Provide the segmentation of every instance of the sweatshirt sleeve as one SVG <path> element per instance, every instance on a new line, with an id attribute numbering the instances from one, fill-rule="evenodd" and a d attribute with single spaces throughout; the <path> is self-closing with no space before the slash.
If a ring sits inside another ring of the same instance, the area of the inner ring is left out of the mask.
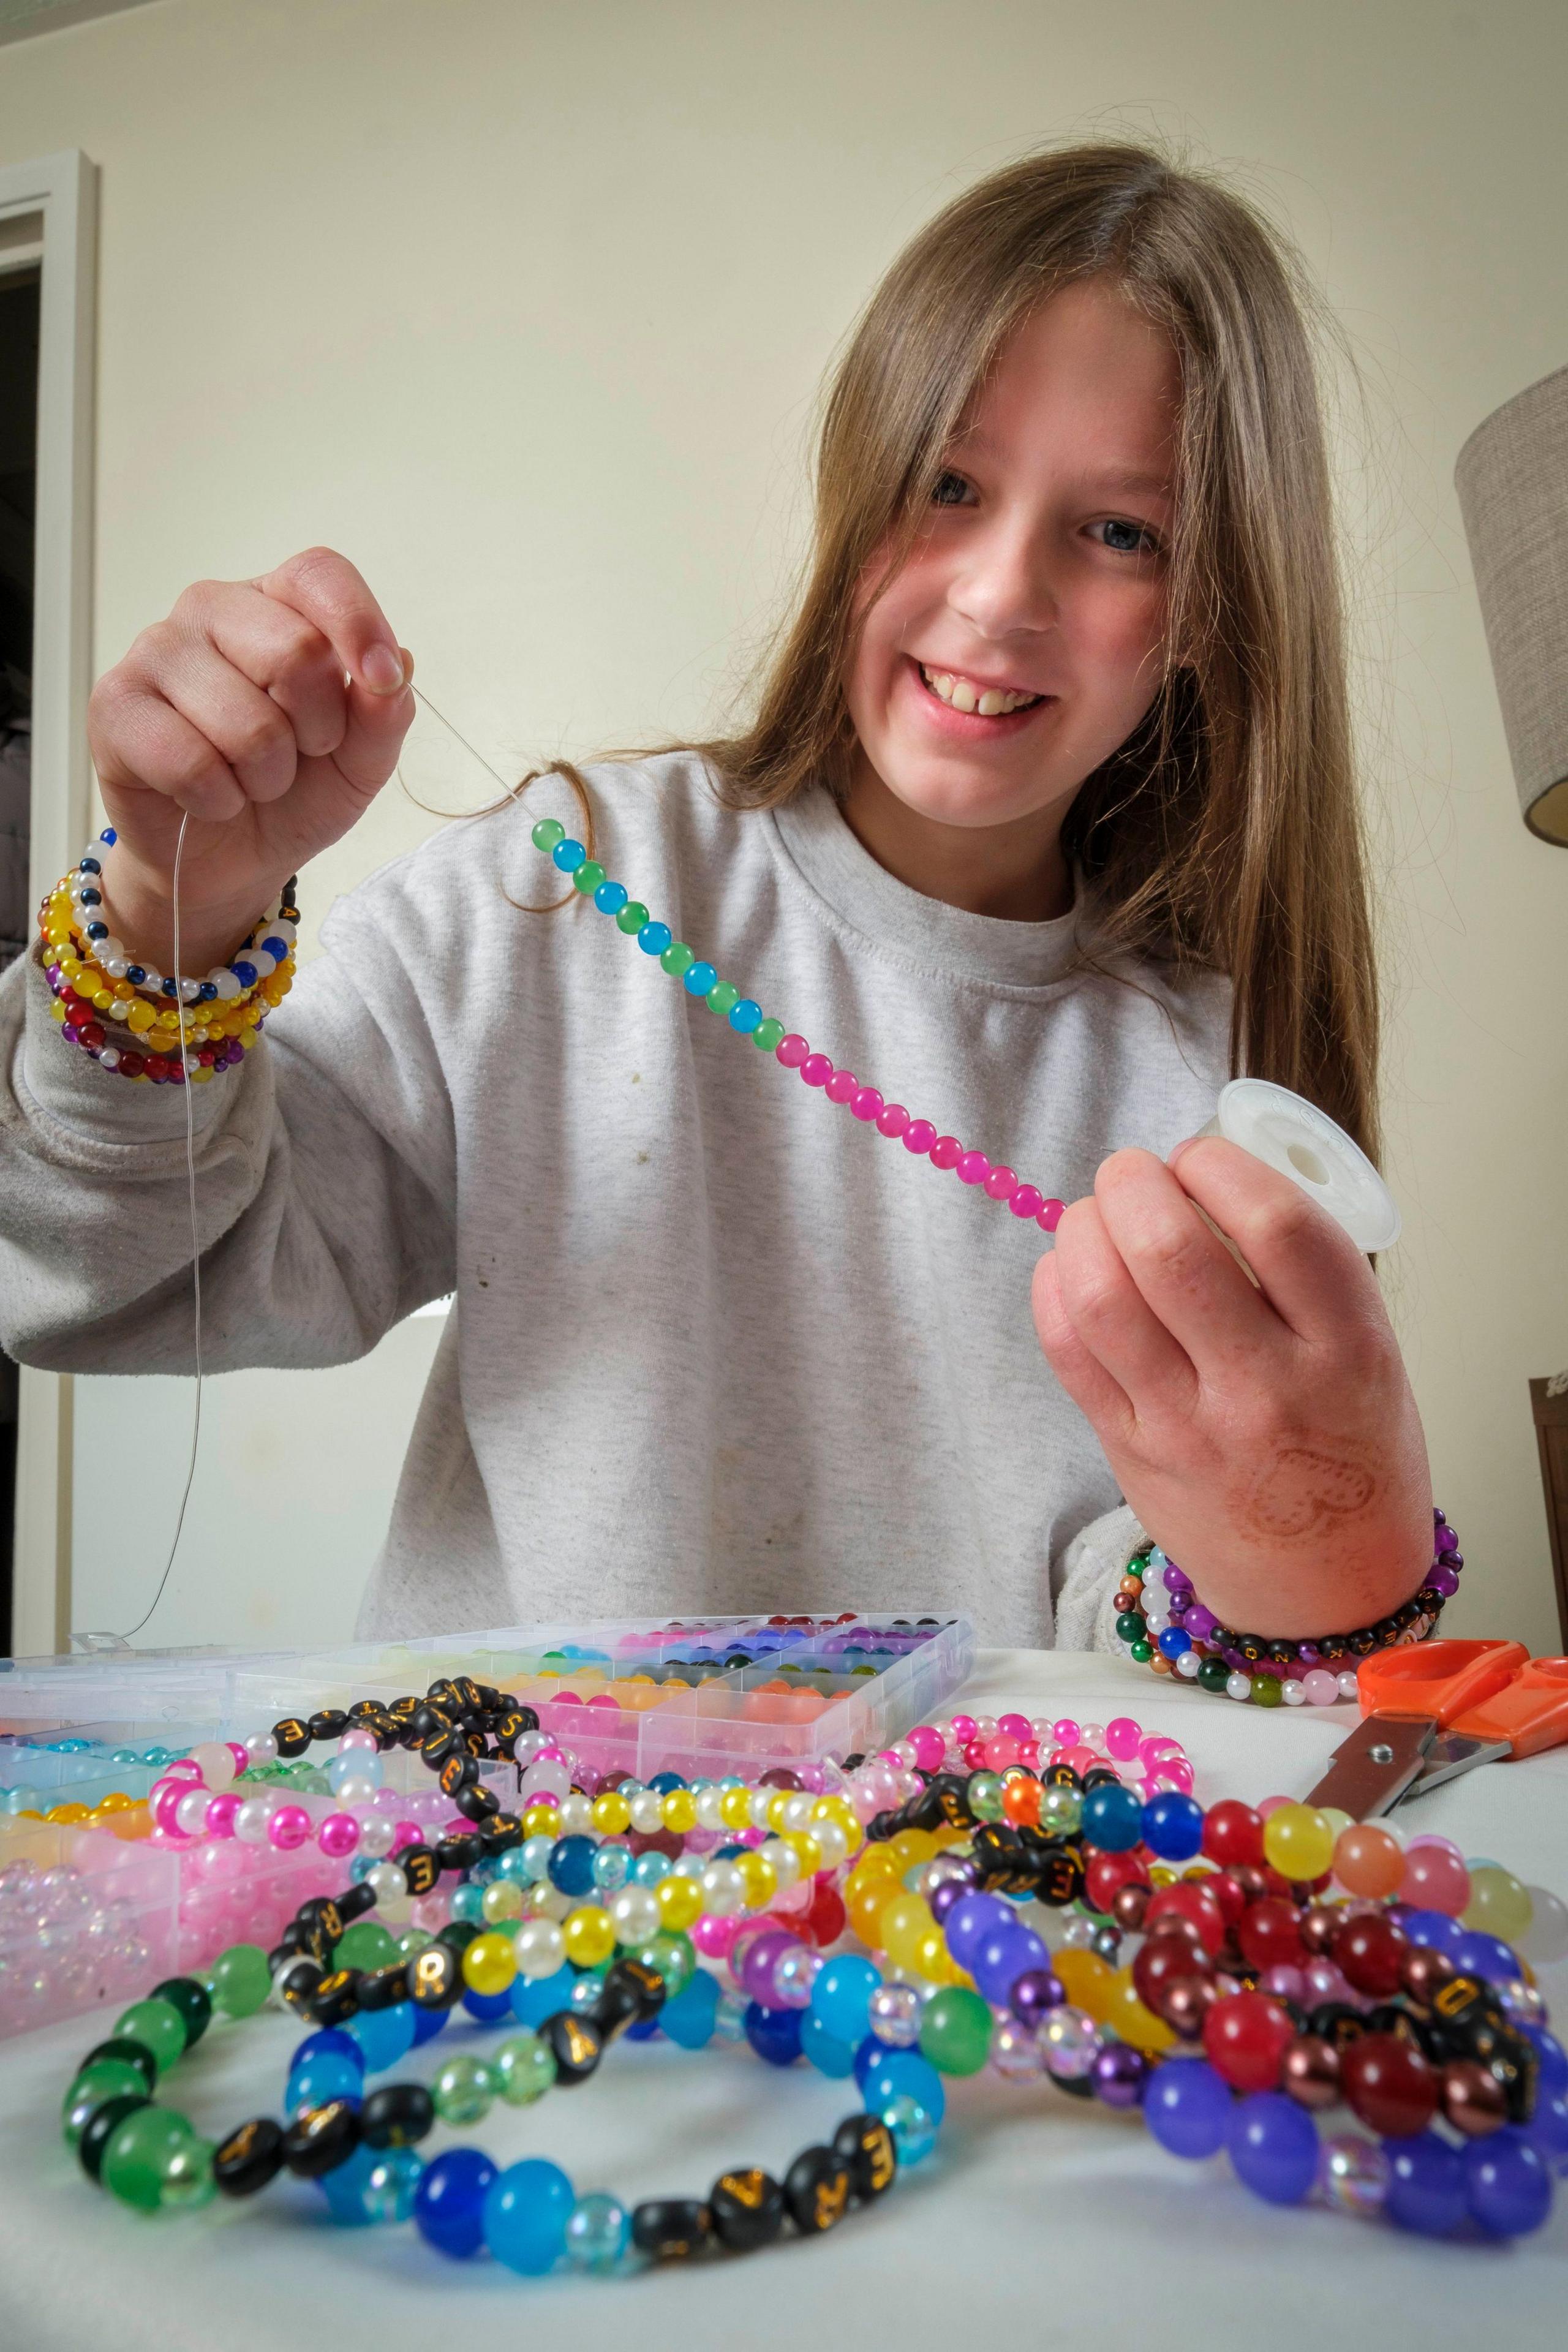
<path id="1" fill-rule="evenodd" d="M 322 947 L 241 1066 L 191 1091 L 205 1369 L 327 1366 L 360 1357 L 413 1307 L 454 1288 L 455 1146 L 450 1097 L 404 948 L 433 949 L 395 920 L 396 889 L 384 877 L 334 908 L 322 930 Z M 52 1370 L 107 1373 L 179 1372 L 193 1370 L 192 1213 L 187 1167 L 185 1089 L 139 1085 L 109 1073 L 58 1034 L 42 971 L 32 955 L 0 977 L 0 1345 L 19 1360 Z"/>
<path id="2" fill-rule="evenodd" d="M 1088 1524 L 1068 1546 L 1062 1560 L 1055 1606 L 1056 1644 L 1058 1648 L 1092 1651 L 1123 1656 L 1124 1647 L 1115 1632 L 1115 1593 L 1129 1559 L 1148 1538 L 1131 1507 L 1123 1504 Z"/>

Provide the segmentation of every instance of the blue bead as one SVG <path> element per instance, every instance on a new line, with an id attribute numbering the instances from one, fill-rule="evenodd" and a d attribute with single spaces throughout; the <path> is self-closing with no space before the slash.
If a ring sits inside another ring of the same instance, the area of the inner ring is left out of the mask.
<path id="1" fill-rule="evenodd" d="M 101 893 L 94 888 L 84 887 L 80 893 L 79 903 L 84 906 L 96 906 L 102 903 Z"/>
<path id="2" fill-rule="evenodd" d="M 650 1848 L 634 1859 L 630 1874 L 636 1884 L 646 1886 L 656 1886 L 670 1874 L 673 1867 L 669 1857 L 658 1848 Z"/>
<path id="3" fill-rule="evenodd" d="M 986 1936 L 1011 1923 L 1014 1916 L 1005 1900 L 996 1895 L 976 1891 L 962 1895 L 947 1915 L 944 1925 L 950 1953 L 960 1968 L 967 1969 Z"/>
<path id="4" fill-rule="evenodd" d="M 166 975 L 161 982 L 162 993 L 173 1000 L 177 993 L 177 983 L 174 975 Z"/>
<path id="5" fill-rule="evenodd" d="M 277 962 L 280 963 L 286 960 L 290 951 L 288 942 L 274 933 L 260 942 L 263 950 L 271 955 Z"/>
<path id="6" fill-rule="evenodd" d="M 1201 1849 L 1205 1816 L 1203 1807 L 1193 1798 L 1176 1790 L 1163 1790 L 1142 1807 L 1142 1838 L 1154 1854 L 1163 1860 L 1179 1862 L 1192 1859 Z"/>
<path id="7" fill-rule="evenodd" d="M 356 2048 L 353 2062 L 330 2052 L 290 2070 L 285 2094 L 285 2111 L 291 2116 L 307 2107 L 322 2105 L 341 2098 L 357 2105 L 363 2098 L 364 2065 Z"/>
<path id="8" fill-rule="evenodd" d="M 472 2257 L 484 2241 L 484 2207 L 489 2188 L 497 2177 L 497 2167 L 478 2148 L 460 2147 L 445 2151 L 426 2167 L 414 2200 L 414 2221 L 426 2242 L 451 2259 Z"/>
<path id="9" fill-rule="evenodd" d="M 1139 1843 L 1142 1834 L 1143 1807 L 1134 1791 L 1120 1784 L 1106 1784 L 1090 1790 L 1084 1799 L 1081 1811 L 1081 1826 L 1084 1842 L 1108 1852 L 1128 1851 Z"/>
<path id="10" fill-rule="evenodd" d="M 439 2034 L 447 2026 L 450 2013 L 447 2009 L 427 2007 L 416 2003 L 411 2003 L 414 2012 L 415 2031 L 413 2047 L 418 2047 Z"/>
<path id="11" fill-rule="evenodd" d="M 548 1869 L 549 1881 L 561 1892 L 574 1897 L 586 1896 L 594 1891 L 594 1862 L 597 1848 L 595 1840 L 584 1833 L 574 1833 L 557 1839 L 552 1850 Z"/>
<path id="12" fill-rule="evenodd" d="M 607 879 L 597 887 L 594 893 L 594 902 L 598 910 L 609 916 L 616 915 L 626 903 L 628 895 L 625 887 L 616 881 Z"/>
<path id="13" fill-rule="evenodd" d="M 1226 2147 L 1233 2167 L 1243 2184 L 1266 2201 L 1281 2205 L 1300 2203 L 1311 2189 L 1317 2175 L 1320 2147 L 1317 2129 L 1309 2112 L 1281 2092 L 1264 2092 L 1242 2098 L 1233 2107 L 1226 2127 Z"/>
<path id="14" fill-rule="evenodd" d="M 366 2063 L 362 2048 L 349 2030 L 331 2028 L 315 2031 L 304 2037 L 294 2051 L 290 2063 L 290 2071 L 294 2072 L 320 2058 L 332 2056 L 354 2065 L 363 2073 Z"/>
<path id="15" fill-rule="evenodd" d="M 1464 2166 L 1458 2152 L 1435 2132 L 1426 2131 L 1414 2137 L 1386 2139 L 1384 2144 L 1390 2167 L 1385 2205 L 1386 2216 L 1397 2225 L 1420 2235 L 1448 2236 L 1464 2220 L 1468 2202 Z"/>
<path id="16" fill-rule="evenodd" d="M 1535 2049 L 1540 2062 L 1538 2098 L 1560 2098 L 1568 2094 L 1568 2056 L 1560 2042 L 1543 2027 L 1526 2022 L 1521 2029 Z"/>
<path id="17" fill-rule="evenodd" d="M 664 2003 L 656 2021 L 669 2039 L 679 2046 L 689 2049 L 703 2048 L 711 2040 L 720 1989 L 716 1979 L 700 1968 L 679 1995 Z"/>
<path id="18" fill-rule="evenodd" d="M 256 967 L 241 958 L 229 966 L 234 975 L 240 982 L 243 987 L 251 987 L 258 977 Z"/>
<path id="19" fill-rule="evenodd" d="M 553 862 L 560 870 L 568 873 L 574 872 L 585 860 L 587 853 L 583 844 L 568 837 L 557 844 L 551 855 Z"/>
<path id="20" fill-rule="evenodd" d="M 563 2251 L 566 2224 L 576 2200 L 570 2179 L 557 2167 L 542 2159 L 530 2158 L 494 2176 L 484 2196 L 482 2221 L 484 2241 L 494 2257 L 519 2274 L 539 2276 L 549 2271 Z"/>
<path id="21" fill-rule="evenodd" d="M 317 2179 L 316 2185 L 325 2197 L 333 2221 L 340 2227 L 365 2227 L 375 2218 L 366 2197 L 369 2177 L 381 2153 L 363 2146 L 356 2147 L 346 2162 Z"/>
<path id="22" fill-rule="evenodd" d="M 140 987 L 145 982 L 145 969 L 136 964 L 130 964 L 127 969 L 126 978 L 132 987 Z"/>
<path id="23" fill-rule="evenodd" d="M 1483 1931 L 1463 1932 L 1451 1954 L 1460 1972 L 1478 1975 L 1491 1982 L 1505 1983 L 1520 1980 L 1521 1971 L 1517 1957 L 1504 1941 Z"/>
<path id="24" fill-rule="evenodd" d="M 636 2021 L 626 2028 L 624 2038 L 628 2041 L 647 2041 L 655 2037 L 660 2031 L 663 2011 L 659 2016 Z"/>
<path id="25" fill-rule="evenodd" d="M 485 1994 L 468 1987 L 461 1997 L 463 2008 L 479 2022 L 493 2022 L 509 2015 L 511 2008 L 510 1990 L 490 1994 Z"/>
<path id="26" fill-rule="evenodd" d="M 1012 1986 L 1027 1969 L 1049 1968 L 1049 1954 L 1041 1938 L 1018 1920 L 1005 1923 L 983 1940 L 970 1967 L 979 1991 L 993 2005 L 1005 2006 Z"/>
<path id="27" fill-rule="evenodd" d="M 520 1976 L 514 1980 L 508 1996 L 513 2014 L 520 2023 L 533 2028 L 552 2015 L 569 2008 L 575 1973 L 568 1964 L 545 1979 L 530 1979 Z"/>
<path id="28" fill-rule="evenodd" d="M 791 2064 L 801 2055 L 801 2011 L 793 2010 L 770 2010 L 752 2000 L 744 2012 L 744 2034 L 755 2052 L 767 2062 L 780 2067 Z"/>
<path id="29" fill-rule="evenodd" d="M 852 2043 L 835 2038 L 814 2011 L 809 2009 L 803 2014 L 800 2035 L 800 2052 L 814 2068 L 831 2079 L 847 2078 L 855 2071 L 856 2049 Z"/>
<path id="30" fill-rule="evenodd" d="M 760 1025 L 763 1016 L 761 1005 L 752 1000 L 742 997 L 731 1010 L 728 1019 L 732 1029 L 742 1034 L 749 1034 Z"/>
<path id="31" fill-rule="evenodd" d="M 216 983 L 209 981 L 205 981 L 200 984 L 197 1001 L 204 1003 L 215 1001 L 217 993 Z"/>
<path id="32" fill-rule="evenodd" d="M 638 946 L 644 953 L 652 956 L 660 956 L 672 942 L 673 935 L 668 926 L 658 920 L 651 920 L 643 926 L 637 935 Z"/>
<path id="33" fill-rule="evenodd" d="M 117 839 L 117 830 L 111 826 L 107 826 L 100 831 L 98 839 L 107 845 L 113 845 Z"/>
<path id="34" fill-rule="evenodd" d="M 1449 1958 L 1453 1958 L 1463 1934 L 1456 1920 L 1447 1915 L 1435 1910 L 1417 1908 L 1407 1910 L 1401 1908 L 1397 1916 L 1397 1922 L 1411 1941 L 1442 1951 Z"/>
<path id="35" fill-rule="evenodd" d="M 1206 2060 L 1185 2059 L 1158 2066 L 1147 2085 L 1142 2112 L 1152 2135 L 1170 2154 L 1196 2161 L 1215 2155 L 1225 2143 L 1233 2105 L 1230 2088 Z"/>
<path id="36" fill-rule="evenodd" d="M 97 875 L 101 872 L 101 865 L 100 859 L 90 856 L 84 856 L 79 861 L 80 870 Z"/>
<path id="37" fill-rule="evenodd" d="M 648 1789 L 662 1795 L 685 1788 L 689 1784 L 679 1773 L 668 1769 L 654 1774 L 647 1783 Z"/>
<path id="38" fill-rule="evenodd" d="M 1192 1639 L 1184 1627 L 1170 1625 L 1158 1637 L 1158 1646 L 1163 1654 L 1173 1660 L 1192 1647 Z"/>
<path id="39" fill-rule="evenodd" d="M 882 1982 L 880 1972 L 868 1961 L 851 1954 L 829 1959 L 817 1974 L 812 1987 L 809 2011 L 819 2028 L 839 2044 L 846 2045 L 850 2055 L 868 2032 L 869 2000 Z"/>
<path id="40" fill-rule="evenodd" d="M 413 2047 L 416 2030 L 417 2005 L 410 2000 L 404 2000 L 380 2011 L 362 2011 L 352 2020 L 347 2031 L 360 2050 L 366 2072 L 380 2072 L 398 2062 Z"/>
<path id="41" fill-rule="evenodd" d="M 100 921 L 93 921 L 86 926 L 86 935 L 92 940 L 101 940 L 110 936 L 107 924 Z"/>
<path id="42" fill-rule="evenodd" d="M 1485 2138 L 1470 2141 L 1462 2151 L 1469 2212 L 1479 2227 L 1493 2237 L 1505 2238 L 1525 2235 L 1540 2228 L 1550 2212 L 1552 2198 L 1551 2175 L 1539 2148 L 1526 2131 L 1506 2125 Z"/>
<path id="43" fill-rule="evenodd" d="M 1528 2128 L 1531 2137 L 1554 2170 L 1568 2171 L 1568 2101 L 1559 2095 L 1546 2093 L 1543 2087 L 1538 2087 L 1535 2107 Z"/>
<path id="44" fill-rule="evenodd" d="M 697 997 L 705 997 L 718 977 L 716 968 L 706 961 L 699 961 L 692 963 L 683 975 L 682 983 L 687 992 Z"/>
<path id="45" fill-rule="evenodd" d="M 879 2057 L 867 2073 L 860 2085 L 868 2109 L 880 2115 L 893 2098 L 907 2096 L 916 2100 L 939 2127 L 945 2115 L 945 2091 L 941 2074 L 917 2051 L 889 2049 L 879 2044 Z"/>

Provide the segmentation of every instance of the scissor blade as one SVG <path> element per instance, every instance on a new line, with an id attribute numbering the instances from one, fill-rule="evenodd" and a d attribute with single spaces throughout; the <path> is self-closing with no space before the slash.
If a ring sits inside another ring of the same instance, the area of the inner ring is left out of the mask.
<path id="1" fill-rule="evenodd" d="M 1512 1751 L 1509 1740 L 1487 1740 L 1450 1733 L 1438 1736 L 1431 1742 L 1418 1774 L 1396 1801 L 1406 1803 L 1457 1777 L 1475 1765 L 1509 1759 Z"/>
<path id="2" fill-rule="evenodd" d="M 1310 1805 L 1336 1808 L 1359 1820 L 1372 1820 L 1392 1809 L 1416 1778 L 1437 1727 L 1431 1718 L 1398 1718 L 1374 1715 L 1367 1717 L 1335 1751 L 1329 1770 L 1305 1801 Z"/>

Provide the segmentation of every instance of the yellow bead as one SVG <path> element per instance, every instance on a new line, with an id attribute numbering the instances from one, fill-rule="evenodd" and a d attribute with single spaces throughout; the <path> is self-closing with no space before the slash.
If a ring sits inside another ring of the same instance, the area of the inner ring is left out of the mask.
<path id="1" fill-rule="evenodd" d="M 916 1946 L 913 1960 L 910 1964 L 926 1981 L 940 1984 L 952 1982 L 952 1967 L 942 1930 L 933 1922 Z"/>
<path id="2" fill-rule="evenodd" d="M 1097 1953 L 1078 1948 L 1061 1947 L 1053 1954 L 1051 1965 L 1063 1987 L 1069 2002 L 1081 2009 L 1098 2023 L 1105 2022 L 1115 1994 L 1116 1975 L 1105 1959 Z"/>
<path id="3" fill-rule="evenodd" d="M 726 1827 L 737 1831 L 746 1829 L 751 1824 L 751 1792 L 745 1787 L 724 1790 L 720 1801 L 721 1819 Z"/>
<path id="4" fill-rule="evenodd" d="M 783 1842 L 795 1853 L 799 1860 L 802 1879 L 813 1876 L 825 1866 L 822 1850 L 816 1839 L 808 1832 L 785 1832 Z"/>
<path id="5" fill-rule="evenodd" d="M 100 987 L 94 991 L 91 1001 L 98 1011 L 106 1012 L 111 1010 L 115 1001 L 111 991 L 106 987 Z"/>
<path id="6" fill-rule="evenodd" d="M 864 1885 L 876 1878 L 898 1879 L 901 1877 L 902 1870 L 898 1859 L 886 1843 L 870 1843 L 857 1862 L 852 1876 L 854 1882 Z"/>
<path id="7" fill-rule="evenodd" d="M 131 1004 L 126 1015 L 126 1024 L 133 1032 L 143 1033 L 152 1027 L 154 1016 L 151 1006 L 143 1000 L 138 999 Z"/>
<path id="8" fill-rule="evenodd" d="M 897 1857 L 900 1872 L 932 1858 L 936 1850 L 934 1838 L 931 1832 L 910 1828 L 899 1832 L 888 1842 L 890 1852 Z"/>
<path id="9" fill-rule="evenodd" d="M 616 1927 L 608 1913 L 598 1905 L 584 1904 L 569 1914 L 562 1928 L 567 1959 L 581 1969 L 591 1969 L 609 1958 L 616 1945 Z"/>
<path id="10" fill-rule="evenodd" d="M 1529 1932 L 1533 1921 L 1533 1902 L 1525 1886 L 1511 1874 L 1497 1864 L 1480 1864 L 1469 1871 L 1470 1900 L 1460 1919 L 1466 1929 L 1479 1930 L 1513 1944 Z"/>
<path id="11" fill-rule="evenodd" d="M 861 1941 L 873 1950 L 882 1949 L 880 1921 L 881 1912 L 896 1895 L 894 1883 L 887 1879 L 878 1879 L 847 1893 L 846 1905 L 849 1926 Z"/>
<path id="12" fill-rule="evenodd" d="M 524 1836 L 546 1835 L 553 1839 L 560 1837 L 561 1830 L 559 1811 L 554 1805 L 542 1803 L 530 1806 L 521 1818 Z"/>
<path id="13" fill-rule="evenodd" d="M 689 1789 L 668 1790 L 661 1799 L 660 1812 L 664 1827 L 675 1834 L 685 1836 L 697 1827 L 697 1810 L 695 1799 Z"/>
<path id="14" fill-rule="evenodd" d="M 468 1988 L 482 1995 L 494 1995 L 508 1990 L 517 1975 L 517 1963 L 510 1938 L 497 1931 L 486 1931 L 474 1937 L 464 1949 L 461 1961 L 462 1974 Z"/>
<path id="15" fill-rule="evenodd" d="M 630 1809 L 626 1801 L 616 1790 L 602 1793 L 594 1801 L 591 1811 L 593 1827 L 604 1836 L 616 1837 L 625 1832 L 630 1825 Z"/>
<path id="16" fill-rule="evenodd" d="M 505 1919 L 521 1919 L 523 1906 L 521 1888 L 510 1880 L 496 1880 L 485 1888 L 482 1898 L 482 1911 L 487 1923 L 496 1924 Z"/>
<path id="17" fill-rule="evenodd" d="M 1331 1868 L 1335 1834 L 1331 1823 L 1313 1806 L 1289 1803 L 1278 1807 L 1265 1822 L 1262 1836 L 1266 1861 L 1290 1881 L 1313 1880 Z"/>
<path id="18" fill-rule="evenodd" d="M 655 1891 L 663 1927 L 670 1930 L 685 1930 L 689 1928 L 702 1914 L 703 1897 L 700 1886 L 695 1879 L 670 1875 L 658 1883 Z"/>
<path id="19" fill-rule="evenodd" d="M 62 1003 L 56 999 L 51 1001 L 49 1010 L 51 1018 L 57 1024 L 63 1025 L 67 1019 L 67 1008 Z"/>
<path id="20" fill-rule="evenodd" d="M 51 1823 L 66 1826 L 74 1826 L 85 1821 L 88 1817 L 89 1808 L 80 1802 L 65 1802 L 51 1809 L 44 1817 Z"/>
<path id="21" fill-rule="evenodd" d="M 935 1923 L 923 1897 L 907 1892 L 894 1895 L 883 1907 L 878 1925 L 882 1948 L 896 1964 L 913 1968 L 926 1934 Z"/>
<path id="22" fill-rule="evenodd" d="M 772 1862 L 761 1852 L 750 1850 L 736 1861 L 745 1885 L 747 1907 L 753 1910 L 764 1910 L 778 1890 L 777 1874 Z"/>
<path id="23" fill-rule="evenodd" d="M 1177 2037 L 1169 2026 L 1143 2005 L 1136 1993 L 1131 1967 L 1114 1971 L 1113 1985 L 1107 2000 L 1105 2020 L 1121 2039 L 1147 2053 L 1156 2053 L 1171 2048 Z"/>
<path id="24" fill-rule="evenodd" d="M 775 1790 L 767 1803 L 765 1826 L 776 1833 L 782 1833 L 784 1827 L 784 1810 L 794 1792 Z"/>
<path id="25" fill-rule="evenodd" d="M 108 1792 L 100 1801 L 98 1811 L 107 1813 L 117 1813 L 131 1810 L 137 1801 L 125 1790 L 114 1790 Z"/>

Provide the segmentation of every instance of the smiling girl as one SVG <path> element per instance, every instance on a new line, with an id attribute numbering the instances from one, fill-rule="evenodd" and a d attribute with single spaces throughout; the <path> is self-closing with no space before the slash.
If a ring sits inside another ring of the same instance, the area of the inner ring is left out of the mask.
<path id="1" fill-rule="evenodd" d="M 341 901 L 266 1040 L 194 1094 L 209 1364 L 330 1365 L 360 1355 L 419 1303 L 455 1290 L 361 1630 L 406 1633 L 582 1613 L 858 1606 L 968 1609 L 990 1641 L 1112 1645 L 1117 1585 L 1143 1529 L 1165 1545 L 1222 1619 L 1294 1640 L 1382 1621 L 1417 1590 L 1433 1556 L 1421 1428 L 1372 1271 L 1295 1186 L 1201 1129 L 1238 1068 L 1301 1090 L 1373 1148 L 1376 1024 L 1323 433 L 1292 263 L 1235 194 L 1133 147 L 1088 147 L 1031 158 L 972 189 L 914 240 L 871 299 L 830 389 L 820 450 L 816 549 L 802 595 L 740 736 L 588 769 L 595 857 L 723 975 L 877 1088 L 1070 1202 L 1029 1285 L 1039 1230 L 805 1089 L 668 980 L 586 900 L 539 915 L 535 817 L 577 814 L 563 781 L 444 834 Z M 173 970 L 171 873 L 184 811 L 183 968 L 217 979 L 295 869 L 343 834 L 389 775 L 414 710 L 408 656 L 353 567 L 318 549 L 255 581 L 195 585 L 98 686 L 92 744 L 115 841 L 101 889 L 118 961 Z M 36 1365 L 120 1373 L 190 1368 L 184 1101 L 63 1043 L 37 961 L 3 985 L 5 1344 Z M 1252 1286 L 1199 1210 L 1233 1237 L 1259 1279 Z"/>

